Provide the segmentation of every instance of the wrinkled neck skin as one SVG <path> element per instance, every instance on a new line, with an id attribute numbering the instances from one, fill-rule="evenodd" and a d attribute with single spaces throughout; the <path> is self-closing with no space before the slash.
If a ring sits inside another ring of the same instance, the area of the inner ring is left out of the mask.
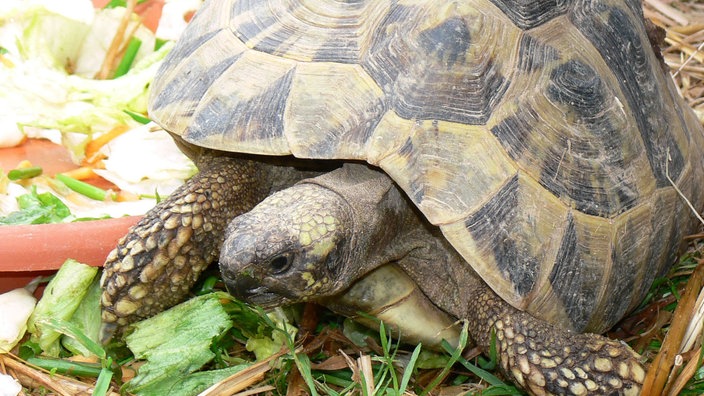
<path id="1" fill-rule="evenodd" d="M 355 214 L 350 247 L 343 274 L 339 278 L 338 291 L 346 290 L 352 282 L 362 277 L 371 270 L 386 264 L 397 264 L 435 305 L 457 318 L 465 317 L 468 309 L 467 292 L 479 286 L 482 282 L 472 268 L 447 241 L 438 228 L 428 223 L 423 215 L 385 173 L 368 168 L 359 170 L 360 165 L 348 165 L 347 169 L 334 172 L 303 182 L 318 184 L 336 192 L 352 209 Z M 365 181 L 358 185 L 360 178 Z"/>
<path id="2" fill-rule="evenodd" d="M 336 291 L 345 290 L 354 281 L 370 271 L 382 265 L 402 259 L 410 251 L 421 247 L 420 242 L 406 237 L 421 226 L 418 216 L 406 199 L 388 176 L 381 172 L 359 164 L 347 164 L 342 168 L 313 179 L 304 180 L 301 184 L 309 184 L 319 186 L 334 192 L 349 210 L 350 215 L 348 224 L 342 225 L 349 231 L 348 242 L 344 248 L 344 257 L 337 281 Z"/>
<path id="3" fill-rule="evenodd" d="M 350 287 L 351 283 L 380 266 L 392 263 L 397 264 L 437 306 L 456 317 L 463 317 L 469 308 L 466 299 L 467 290 L 476 287 L 482 282 L 471 267 L 455 250 L 444 237 L 439 229 L 429 224 L 424 217 L 385 173 L 360 165 L 346 165 L 346 168 L 301 182 L 317 184 L 337 193 L 351 209 L 353 215 L 351 241 L 336 291 L 343 291 Z"/>

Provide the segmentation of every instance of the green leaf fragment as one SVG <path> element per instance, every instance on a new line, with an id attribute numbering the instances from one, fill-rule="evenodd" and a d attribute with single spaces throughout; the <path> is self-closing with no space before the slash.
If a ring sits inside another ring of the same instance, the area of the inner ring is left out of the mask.
<path id="1" fill-rule="evenodd" d="M 122 7 L 126 7 L 127 3 L 127 0 L 112 0 L 106 4 L 103 8 L 110 9 L 108 8 Z M 138 0 L 137 3 L 138 4 L 144 3 L 147 0 Z"/>
<path id="2" fill-rule="evenodd" d="M 214 384 L 219 382 L 236 373 L 248 367 L 248 364 L 243 364 L 217 370 L 212 370 L 193 373 L 175 382 L 167 392 L 161 394 L 167 394 L 171 396 L 182 396 L 197 395 L 210 387 Z M 156 390 L 154 394 L 159 394 L 160 390 Z"/>
<path id="3" fill-rule="evenodd" d="M 137 359 L 143 359 L 147 362 L 141 366 L 136 377 L 126 384 L 126 391 L 140 395 L 155 395 L 172 394 L 176 384 L 182 381 L 214 358 L 214 354 L 210 349 L 213 339 L 232 327 L 232 322 L 221 304 L 217 292 L 194 298 L 151 318 L 135 324 L 133 332 L 126 337 L 127 345 Z"/>
<path id="4" fill-rule="evenodd" d="M 102 292 L 100 285 L 100 280 L 97 276 L 93 281 L 83 299 L 72 316 L 69 322 L 64 324 L 65 330 L 61 331 L 64 335 L 61 341 L 63 346 L 74 354 L 77 355 L 89 356 L 94 355 L 104 359 L 106 354 L 99 341 L 99 335 L 101 323 L 100 297 Z"/>
<path id="5" fill-rule="evenodd" d="M 32 186 L 30 193 L 19 196 L 17 200 L 20 210 L 11 213 L 4 217 L 0 217 L 0 225 L 42 224 L 53 223 L 60 222 L 71 215 L 70 209 L 57 197 L 49 192 L 41 193 L 37 193 L 36 186 Z"/>
<path id="6" fill-rule="evenodd" d="M 57 357 L 60 351 L 59 338 L 61 334 L 49 322 L 53 320 L 68 320 L 73 315 L 81 301 L 87 292 L 99 269 L 68 259 L 61 267 L 55 276 L 48 284 L 43 294 L 28 322 L 28 330 L 32 335 L 30 340 L 38 343 L 42 350 L 49 356 Z"/>

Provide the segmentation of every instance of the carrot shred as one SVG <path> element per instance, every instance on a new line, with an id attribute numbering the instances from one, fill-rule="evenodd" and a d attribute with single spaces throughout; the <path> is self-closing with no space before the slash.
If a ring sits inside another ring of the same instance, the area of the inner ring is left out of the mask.
<path id="1" fill-rule="evenodd" d="M 30 168 L 34 165 L 28 160 L 21 160 L 16 167 L 16 169 L 23 169 Z"/>
<path id="2" fill-rule="evenodd" d="M 104 158 L 104 156 L 98 152 L 103 146 L 113 139 L 129 130 L 128 126 L 123 124 L 115 127 L 106 133 L 99 136 L 88 143 L 85 148 L 85 158 L 83 161 L 83 165 L 94 164 L 99 160 Z"/>
<path id="3" fill-rule="evenodd" d="M 122 190 L 121 190 L 116 193 L 116 197 L 115 201 L 118 202 L 126 202 L 137 201 L 141 198 L 136 194 Z"/>
<path id="4" fill-rule="evenodd" d="M 14 68 L 15 67 L 14 62 L 13 62 L 9 59 L 8 58 L 1 55 L 0 56 L 0 63 L 1 63 L 6 67 L 10 68 Z"/>
<path id="5" fill-rule="evenodd" d="M 79 168 L 74 169 L 61 173 L 72 178 L 79 180 L 85 180 L 97 175 L 93 171 L 93 167 L 84 166 Z"/>

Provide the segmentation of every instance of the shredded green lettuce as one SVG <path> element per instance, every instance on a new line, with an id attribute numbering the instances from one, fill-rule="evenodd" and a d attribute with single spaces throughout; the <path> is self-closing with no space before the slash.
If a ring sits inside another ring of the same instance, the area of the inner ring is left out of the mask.
<path id="1" fill-rule="evenodd" d="M 59 198 L 49 192 L 39 193 L 37 191 L 36 186 L 31 186 L 30 192 L 18 197 L 17 201 L 20 209 L 5 216 L 0 218 L 0 225 L 40 224 L 55 223 L 59 222 L 71 216 L 71 211 Z"/>
<path id="2" fill-rule="evenodd" d="M 61 350 L 59 342 L 61 334 L 49 326 L 43 324 L 53 319 L 66 320 L 71 318 L 86 294 L 99 269 L 68 259 L 49 283 L 28 322 L 28 331 L 32 334 L 30 341 L 37 343 L 47 356 L 57 357 Z"/>
<path id="3" fill-rule="evenodd" d="M 90 285 L 84 297 L 74 312 L 70 319 L 70 323 L 73 323 L 80 332 L 92 341 L 99 344 L 99 337 L 101 322 L 100 298 L 102 291 L 100 287 L 100 280 L 97 275 Z M 62 346 L 76 355 L 90 356 L 95 354 L 87 348 L 77 339 L 64 335 L 61 339 Z"/>
<path id="4" fill-rule="evenodd" d="M 138 375 L 126 384 L 126 391 L 140 395 L 160 395 L 169 394 L 178 388 L 177 384 L 182 381 L 214 358 L 215 354 L 210 349 L 215 338 L 232 327 L 232 322 L 220 301 L 219 293 L 211 293 L 191 299 L 168 310 L 134 325 L 134 331 L 126 337 L 127 345 L 137 359 L 143 359 L 147 361 L 139 368 Z"/>

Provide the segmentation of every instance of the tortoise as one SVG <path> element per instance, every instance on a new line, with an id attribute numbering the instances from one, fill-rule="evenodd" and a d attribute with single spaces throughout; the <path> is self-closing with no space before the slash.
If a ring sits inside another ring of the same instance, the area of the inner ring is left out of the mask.
<path id="1" fill-rule="evenodd" d="M 700 209 L 704 198 L 697 177 L 702 174 L 702 127 L 678 95 L 651 40 L 638 0 L 569 0 L 361 1 L 206 1 L 156 75 L 149 101 L 150 114 L 197 164 L 201 173 L 149 213 L 110 253 L 104 271 L 102 305 L 106 334 L 181 300 L 204 267 L 218 258 L 228 222 L 251 209 L 264 198 L 309 174 L 291 166 L 291 159 L 363 161 L 384 171 L 401 189 L 428 222 L 434 225 L 483 282 L 460 299 L 501 307 L 472 335 L 481 347 L 485 336 L 515 315 L 532 323 L 520 331 L 532 334 L 543 332 L 556 341 L 566 333 L 604 332 L 641 301 L 653 279 L 667 271 L 678 250 L 683 235 L 695 225 L 684 202 L 678 197 L 672 182 Z M 643 369 L 633 356 L 622 376 L 615 356 L 606 373 L 619 378 L 621 389 L 637 389 Z M 535 393 L 552 392 L 551 384 L 520 382 L 524 359 L 508 359 L 504 368 L 519 384 Z M 588 336 L 590 346 L 629 355 L 633 352 L 600 337 Z M 566 376 L 564 380 L 577 391 L 592 384 Z M 606 368 L 597 352 L 588 362 Z M 350 263 L 352 267 L 369 269 L 367 263 Z M 423 279 L 414 279 L 423 290 Z"/>

